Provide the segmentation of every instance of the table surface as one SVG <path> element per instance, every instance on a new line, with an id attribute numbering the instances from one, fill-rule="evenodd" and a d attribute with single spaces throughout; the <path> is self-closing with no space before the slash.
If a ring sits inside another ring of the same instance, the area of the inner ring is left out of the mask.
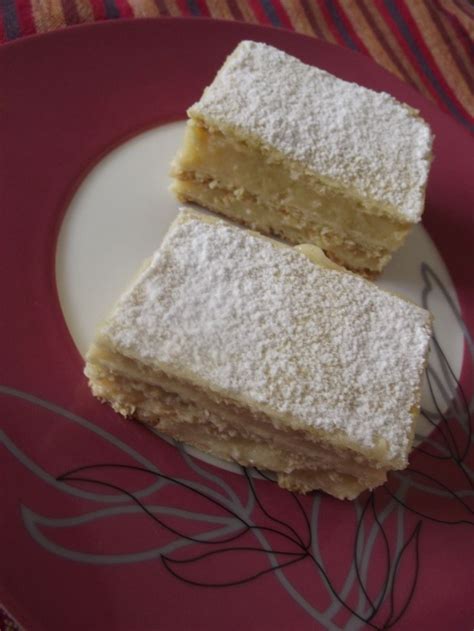
<path id="1" fill-rule="evenodd" d="M 474 131 L 473 67 L 474 7 L 468 0 L 338 0 L 49 0 L 1 0 L 0 5 L 0 43 L 7 43 L 19 38 L 61 29 L 78 24 L 111 19 L 181 16 L 242 21 L 293 30 L 355 50 L 370 57 L 394 74 L 411 85 L 468 129 Z M 0 606 L 0 631 L 15 631 L 18 627 Z"/>

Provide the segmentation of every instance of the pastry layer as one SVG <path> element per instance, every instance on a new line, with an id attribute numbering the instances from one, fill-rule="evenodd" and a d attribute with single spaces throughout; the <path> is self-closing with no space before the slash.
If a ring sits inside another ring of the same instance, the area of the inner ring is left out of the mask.
<path id="1" fill-rule="evenodd" d="M 345 192 L 356 202 L 361 201 L 374 212 L 386 214 L 402 221 L 411 223 L 419 221 L 423 210 L 425 189 L 431 160 L 432 135 L 429 127 L 416 111 L 385 93 L 376 92 L 342 80 L 318 68 L 307 65 L 284 52 L 262 43 L 242 41 L 227 59 L 210 86 L 206 88 L 200 100 L 188 110 L 189 116 L 209 128 L 241 140 L 253 149 L 270 151 L 277 162 L 285 163 L 289 172 L 313 174 L 323 182 Z"/>
<path id="2" fill-rule="evenodd" d="M 153 368 L 115 352 L 104 339 L 99 339 L 89 350 L 87 358 L 86 373 L 92 384 L 105 383 L 108 390 L 117 386 L 114 397 L 116 410 L 126 416 L 132 416 L 139 405 L 143 407 L 143 391 L 148 389 L 148 394 L 153 400 L 153 388 L 162 389 L 169 395 L 175 395 L 201 409 L 214 414 L 216 418 L 229 423 L 235 427 L 239 427 L 240 434 L 252 433 L 277 444 L 282 443 L 293 450 L 295 459 L 302 454 L 309 458 L 313 458 L 315 448 L 318 452 L 318 461 L 325 462 L 325 453 L 330 461 L 336 455 L 343 472 L 362 475 L 362 470 L 368 466 L 374 469 L 386 469 L 403 467 L 403 461 L 388 458 L 385 440 L 381 439 L 369 450 L 356 443 L 351 443 L 343 433 L 335 432 L 329 433 L 309 427 L 289 425 L 212 391 L 195 385 L 187 380 L 169 376 L 164 371 Z M 126 400 L 121 400 L 121 392 L 126 395 Z M 217 419 L 215 423 L 219 428 L 221 421 Z"/>
<path id="3" fill-rule="evenodd" d="M 393 252 L 401 246 L 412 225 L 382 214 L 376 205 L 352 197 L 348 192 L 326 183 L 313 174 L 301 172 L 296 164 L 284 164 L 267 151 L 250 147 L 231 135 L 225 136 L 216 130 L 210 131 L 193 121 L 189 121 L 182 150 L 172 168 L 173 182 L 172 189 L 180 201 L 196 203 L 266 234 L 280 237 L 292 244 L 313 243 L 324 249 L 328 256 L 347 268 L 370 277 L 380 272 L 390 259 Z"/>
<path id="4" fill-rule="evenodd" d="M 413 439 L 414 417 L 420 398 L 420 386 L 431 330 L 429 313 L 402 299 L 382 291 L 370 283 L 329 263 L 319 249 L 308 244 L 297 249 L 196 211 L 184 210 L 170 229 L 162 245 L 112 311 L 88 353 L 86 370 L 93 392 L 123 414 L 158 425 L 163 431 L 227 458 L 278 471 L 280 484 L 296 489 L 323 488 L 339 497 L 352 497 L 356 489 L 371 488 L 383 482 L 387 469 L 404 468 Z"/>
<path id="5" fill-rule="evenodd" d="M 246 466 L 251 466 L 272 471 L 277 475 L 278 483 L 285 488 L 304 493 L 316 489 L 321 489 L 340 499 L 352 499 L 364 490 L 383 484 L 386 478 L 385 469 L 371 468 L 365 459 L 347 449 L 332 449 L 322 443 L 306 441 L 303 448 L 292 432 L 278 430 L 268 422 L 256 422 L 249 410 L 235 408 L 229 411 L 227 404 L 218 405 L 201 394 L 197 396 L 193 388 L 165 377 L 163 386 L 148 383 L 136 377 L 137 370 L 123 374 L 124 367 L 120 358 L 96 347 L 89 356 L 87 371 L 94 395 L 112 405 L 115 410 L 125 416 L 132 416 L 152 426 L 172 438 L 182 441 L 210 454 Z M 118 370 L 111 368 L 113 362 L 118 366 Z"/>
<path id="6" fill-rule="evenodd" d="M 331 184 L 313 173 L 305 171 L 298 163 L 282 159 L 264 147 L 252 147 L 229 132 L 225 135 L 216 129 L 210 130 L 191 119 L 187 125 L 181 152 L 171 172 L 178 179 L 198 179 L 213 187 L 225 188 L 235 192 L 237 198 L 246 194 L 265 200 L 269 210 L 283 215 L 280 219 L 283 225 L 287 224 L 290 235 L 293 227 L 298 231 L 299 243 L 303 242 L 306 235 L 311 242 L 311 226 L 323 226 L 340 233 L 343 237 L 366 246 L 393 250 L 401 245 L 413 223 L 396 219 L 386 214 L 377 203 L 357 198 L 353 193 L 336 184 Z"/>
<path id="7" fill-rule="evenodd" d="M 180 200 L 195 202 L 266 234 L 277 235 L 291 243 L 313 243 L 323 248 L 330 257 L 350 269 L 372 277 L 382 270 L 393 252 L 401 246 L 410 229 L 421 217 L 431 157 L 432 134 L 428 126 L 414 110 L 390 97 L 344 81 L 265 44 L 244 41 L 237 46 L 199 100 L 188 111 L 189 119 L 182 149 L 173 163 L 174 190 Z"/>

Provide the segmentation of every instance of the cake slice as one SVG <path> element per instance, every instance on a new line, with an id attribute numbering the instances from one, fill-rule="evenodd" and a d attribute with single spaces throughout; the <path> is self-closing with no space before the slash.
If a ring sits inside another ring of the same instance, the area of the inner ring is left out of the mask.
<path id="1" fill-rule="evenodd" d="M 387 471 L 406 467 L 420 398 L 420 385 L 430 337 L 430 316 L 427 311 L 382 290 L 359 276 L 336 268 L 316 246 L 292 247 L 196 211 L 183 210 L 169 231 L 162 245 L 112 311 L 87 354 L 86 372 L 94 395 L 107 402 L 120 414 L 143 421 L 169 436 L 226 460 L 274 471 L 281 487 L 302 492 L 321 489 L 338 498 L 354 498 L 362 491 L 384 483 Z"/>
<path id="2" fill-rule="evenodd" d="M 429 127 L 415 110 L 399 102 L 386 93 L 379 93 L 345 81 L 262 43 L 242 41 L 228 58 L 210 86 L 190 109 L 183 147 L 172 165 L 173 189 L 180 200 L 194 202 L 269 235 L 276 235 L 293 244 L 309 242 L 320 246 L 330 258 L 352 270 L 371 277 L 380 272 L 395 250 L 400 247 L 412 226 L 420 220 L 423 211 L 425 191 L 431 159 L 432 134 Z"/>

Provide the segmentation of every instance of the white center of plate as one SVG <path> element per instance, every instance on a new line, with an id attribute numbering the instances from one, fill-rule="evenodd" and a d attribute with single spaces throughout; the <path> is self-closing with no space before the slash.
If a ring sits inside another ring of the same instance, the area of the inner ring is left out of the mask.
<path id="1" fill-rule="evenodd" d="M 158 248 L 170 224 L 176 216 L 179 205 L 169 191 L 169 165 L 181 143 L 184 131 L 184 122 L 177 122 L 150 130 L 123 144 L 106 156 L 86 177 L 77 191 L 66 213 L 58 240 L 56 260 L 56 278 L 62 310 L 72 336 L 80 352 L 84 355 L 93 338 L 96 327 L 106 316 L 114 303 L 136 273 L 142 262 Z M 460 375 L 464 343 L 461 329 L 449 301 L 459 310 L 456 294 L 447 270 L 436 248 L 422 226 L 417 226 L 376 283 L 422 306 L 423 293 L 434 317 L 436 336 L 456 377 Z M 447 407 L 446 392 L 450 390 L 442 380 L 434 388 L 440 408 Z M 439 281 L 430 290 L 422 272 L 422 265 L 428 265 Z M 433 401 L 425 382 L 422 403 L 427 410 L 434 410 Z M 430 357 L 430 367 L 441 379 L 444 373 L 433 351 Z M 418 422 L 417 434 L 426 436 L 432 428 L 428 423 Z M 205 457 L 209 462 L 217 463 L 216 459 Z"/>

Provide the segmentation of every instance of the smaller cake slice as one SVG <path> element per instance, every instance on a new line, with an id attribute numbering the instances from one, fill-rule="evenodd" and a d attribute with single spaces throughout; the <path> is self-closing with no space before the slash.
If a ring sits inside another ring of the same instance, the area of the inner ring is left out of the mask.
<path id="1" fill-rule="evenodd" d="M 122 414 L 147 423 L 167 435 L 224 459 L 273 471 L 282 487 L 303 492 L 319 488 L 339 498 L 351 498 L 384 482 L 388 470 L 405 468 L 412 441 L 420 397 L 420 385 L 430 337 L 430 313 L 382 290 L 357 275 L 337 269 L 316 246 L 302 246 L 300 250 L 195 211 L 184 210 L 172 226 L 162 246 L 119 301 L 88 352 L 85 371 L 94 394 Z"/>
<path id="2" fill-rule="evenodd" d="M 377 275 L 400 246 L 411 228 L 421 218 L 431 157 L 432 135 L 428 126 L 416 111 L 385 93 L 379 93 L 345 81 L 262 43 L 243 41 L 234 50 L 200 100 L 191 107 L 183 147 L 172 165 L 173 189 L 180 200 L 195 202 L 269 235 L 276 235 L 293 244 L 309 242 L 320 246 L 330 258 L 350 269 L 369 276 Z"/>

